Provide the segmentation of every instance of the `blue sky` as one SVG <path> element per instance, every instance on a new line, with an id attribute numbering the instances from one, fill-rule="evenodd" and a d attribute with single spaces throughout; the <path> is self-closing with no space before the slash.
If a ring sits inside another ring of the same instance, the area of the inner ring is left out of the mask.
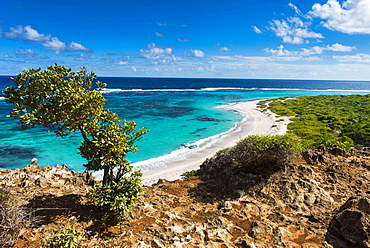
<path id="1" fill-rule="evenodd" d="M 77 70 L 81 66 L 86 66 L 89 71 L 93 71 L 99 76 L 229 78 L 324 79 L 353 80 L 370 80 L 370 0 L 350 0 L 346 1 L 328 0 L 321 1 L 315 0 L 298 1 L 272 0 L 259 1 L 243 0 L 189 0 L 185 1 L 161 0 L 154 1 L 140 0 L 133 1 L 121 0 L 90 1 L 84 0 L 47 1 L 37 0 L 6 0 L 1 3 L 0 14 L 0 75 L 14 75 L 25 69 L 43 67 L 57 63 Z"/>

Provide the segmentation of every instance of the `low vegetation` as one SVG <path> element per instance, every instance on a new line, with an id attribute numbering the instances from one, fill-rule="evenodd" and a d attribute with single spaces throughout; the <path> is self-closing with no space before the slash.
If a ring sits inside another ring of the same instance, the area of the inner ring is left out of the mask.
<path id="1" fill-rule="evenodd" d="M 33 222 L 34 220 L 32 213 L 27 209 L 23 207 L 23 200 L 17 197 L 12 195 L 7 189 L 0 188 L 0 247 L 10 247 L 14 245 L 17 241 L 23 229 Z"/>
<path id="2" fill-rule="evenodd" d="M 321 95 L 319 96 L 304 96 L 292 99 L 287 99 L 283 98 L 270 101 L 267 106 L 273 112 L 282 116 L 295 116 L 290 120 L 292 121 L 288 126 L 288 133 L 294 134 L 301 138 L 305 147 L 314 147 L 323 144 L 327 146 L 338 146 L 348 148 L 358 145 L 370 146 L 370 95 Z M 261 106 L 266 106 L 267 100 L 258 105 Z"/>
<path id="3" fill-rule="evenodd" d="M 240 141 L 229 151 L 237 166 L 250 173 L 267 174 L 280 170 L 290 161 L 299 155 L 302 150 L 302 147 L 300 141 L 296 136 L 290 135 L 278 135 L 274 136 L 248 136 Z"/>
<path id="4" fill-rule="evenodd" d="M 54 237 L 50 237 L 46 239 L 46 243 L 47 247 L 52 248 L 62 248 L 60 247 L 67 248 L 73 248 L 78 247 L 79 240 L 83 240 L 83 239 L 82 235 L 78 233 L 74 226 L 70 227 L 57 233 Z"/>
<path id="5" fill-rule="evenodd" d="M 129 176 L 123 177 L 118 183 L 114 182 L 111 184 L 106 186 L 102 186 L 98 185 L 86 196 L 98 206 L 102 207 L 107 213 L 107 214 L 102 221 L 105 223 L 111 220 L 117 222 L 130 215 L 130 210 L 133 202 L 142 191 L 142 187 L 140 177 L 142 175 L 139 171 L 135 171 Z"/>

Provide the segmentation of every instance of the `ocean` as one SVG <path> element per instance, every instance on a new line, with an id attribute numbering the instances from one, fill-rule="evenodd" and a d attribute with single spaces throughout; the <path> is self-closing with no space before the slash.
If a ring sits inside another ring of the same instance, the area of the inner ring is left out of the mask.
<path id="1" fill-rule="evenodd" d="M 370 82 L 290 80 L 219 79 L 150 78 L 99 77 L 99 80 L 104 82 L 108 85 L 104 92 L 107 102 L 107 107 L 118 114 L 121 119 L 134 120 L 141 127 L 146 127 L 150 132 L 146 134 L 144 138 L 137 142 L 139 152 L 134 154 L 128 154 L 128 158 L 136 168 L 145 171 L 161 167 L 167 162 L 185 159 L 187 154 L 195 151 L 186 146 L 194 145 L 200 149 L 199 144 L 212 143 L 223 135 L 234 131 L 237 123 L 241 121 L 244 117 L 235 112 L 216 108 L 218 106 L 240 101 L 264 99 L 282 97 L 292 97 L 308 95 L 361 94 L 370 94 Z M 32 158 L 36 158 L 41 166 L 61 164 L 65 164 L 71 169 L 81 172 L 86 169 L 83 165 L 86 161 L 77 153 L 81 138 L 78 133 L 65 137 L 57 137 L 52 133 L 48 133 L 43 128 L 37 127 L 21 131 L 17 120 L 5 117 L 10 111 L 12 106 L 5 103 L 4 98 L 0 95 L 0 167 L 13 169 L 22 168 L 29 164 Z M 0 91 L 14 84 L 8 76 L 0 76 Z"/>

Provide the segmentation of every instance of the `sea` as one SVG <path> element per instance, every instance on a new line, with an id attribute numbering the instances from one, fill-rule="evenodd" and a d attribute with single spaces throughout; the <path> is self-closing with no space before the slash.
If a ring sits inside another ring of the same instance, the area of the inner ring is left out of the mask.
<path id="1" fill-rule="evenodd" d="M 235 102 L 284 97 L 349 94 L 370 94 L 370 81 L 335 81 L 248 79 L 213 79 L 175 78 L 136 78 L 114 77 L 98 77 L 100 81 L 107 83 L 104 93 L 107 103 L 106 107 L 117 113 L 122 120 L 133 120 L 141 127 L 145 127 L 150 131 L 137 143 L 139 151 L 135 153 L 130 153 L 127 157 L 135 168 L 144 171 L 165 167 L 166 163 L 185 159 L 191 153 L 214 142 L 237 129 L 237 123 L 246 118 L 237 112 L 225 110 L 217 107 Z M 78 153 L 81 137 L 78 133 L 65 137 L 57 137 L 41 127 L 36 127 L 22 130 L 16 119 L 5 117 L 11 110 L 12 106 L 6 103 L 4 97 L 0 93 L 0 167 L 12 169 L 25 167 L 33 158 L 37 158 L 39 164 L 43 167 L 47 165 L 66 164 L 70 169 L 80 172 L 85 171 L 85 161 Z M 15 83 L 8 76 L 0 76 L 0 92 Z"/>

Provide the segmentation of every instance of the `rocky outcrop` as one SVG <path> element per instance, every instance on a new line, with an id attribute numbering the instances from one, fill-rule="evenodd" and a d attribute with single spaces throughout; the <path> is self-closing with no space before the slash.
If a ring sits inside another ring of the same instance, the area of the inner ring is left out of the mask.
<path id="1" fill-rule="evenodd" d="M 342 206 L 340 208 L 330 223 L 326 237 L 327 242 L 334 247 L 370 247 L 370 196 L 355 196 L 357 197 L 352 197 Z"/>
<path id="2" fill-rule="evenodd" d="M 33 198 L 32 205 L 53 207 L 52 211 L 44 214 L 50 220 L 32 228 L 22 236 L 18 247 L 42 247 L 45 237 L 50 236 L 72 224 L 85 238 L 80 245 L 86 247 L 180 247 L 184 248 L 203 247 L 244 247 L 248 248 L 281 247 L 297 248 L 328 247 L 368 247 L 369 226 L 368 218 L 370 206 L 370 166 L 370 152 L 366 150 L 345 150 L 337 147 L 329 148 L 321 146 L 315 149 L 306 150 L 301 157 L 290 162 L 281 170 L 271 174 L 267 177 L 238 170 L 233 164 L 229 157 L 223 157 L 221 153 L 205 162 L 198 176 L 185 180 L 170 181 L 162 180 L 150 187 L 145 187 L 145 192 L 135 202 L 131 212 L 132 216 L 117 225 L 103 228 L 96 214 L 100 210 L 88 204 L 83 197 L 91 182 L 89 173 L 73 173 L 62 166 L 41 169 L 36 166 L 14 171 L 0 170 L 0 184 L 12 185 L 10 188 L 22 195 L 36 189 L 39 196 Z M 72 195 L 65 195 L 67 187 Z M 42 194 L 53 194 L 59 197 L 46 196 Z M 355 195 L 362 197 L 350 198 Z M 59 208 L 68 209 L 55 211 Z"/>
<path id="3" fill-rule="evenodd" d="M 68 169 L 67 165 L 58 165 L 53 167 L 47 166 L 41 169 L 36 160 L 32 160 L 33 162 L 22 169 L 8 170 L 10 169 L 0 169 L 0 186 L 4 186 L 12 188 L 19 188 L 20 191 L 40 191 L 38 190 L 48 191 L 48 189 L 59 189 L 60 195 L 68 191 L 84 192 L 94 184 L 94 179 L 90 172 L 79 173 Z"/>

